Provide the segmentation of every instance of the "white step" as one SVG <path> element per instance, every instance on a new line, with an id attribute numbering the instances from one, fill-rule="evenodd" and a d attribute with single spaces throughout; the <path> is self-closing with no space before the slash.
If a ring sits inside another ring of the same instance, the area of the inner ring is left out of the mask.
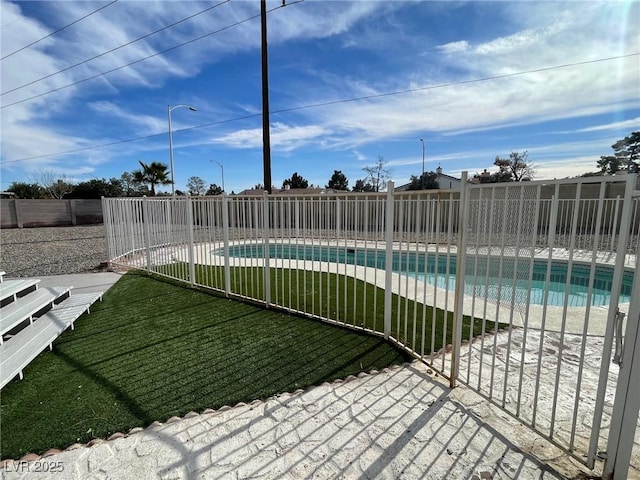
<path id="1" fill-rule="evenodd" d="M 0 283 L 3 283 L 4 281 L 4 275 L 6 275 L 6 272 L 4 271 L 0 271 Z"/>
<path id="2" fill-rule="evenodd" d="M 41 281 L 38 279 L 13 279 L 11 280 L 5 280 L 0 283 L 0 302 L 3 302 L 7 299 L 13 297 L 13 300 L 15 300 L 17 295 L 35 286 L 37 290 L 37 284 Z"/>
<path id="3" fill-rule="evenodd" d="M 49 346 L 51 350 L 53 341 L 65 330 L 74 323 L 76 319 L 86 312 L 95 301 L 102 297 L 102 293 L 88 293 L 84 294 L 73 295 L 58 305 L 55 309 L 48 312 L 20 331 L 9 341 L 0 346 L 0 388 L 4 387 L 8 382 L 18 375 L 22 378 L 22 370 L 44 350 Z"/>
<path id="4" fill-rule="evenodd" d="M 17 301 L 10 303 L 1 309 L 0 314 L 0 344 L 2 344 L 2 336 L 15 327 L 26 320 L 32 321 L 34 315 L 48 306 L 53 309 L 55 301 L 64 295 L 70 292 L 71 287 L 43 287 L 21 298 Z"/>

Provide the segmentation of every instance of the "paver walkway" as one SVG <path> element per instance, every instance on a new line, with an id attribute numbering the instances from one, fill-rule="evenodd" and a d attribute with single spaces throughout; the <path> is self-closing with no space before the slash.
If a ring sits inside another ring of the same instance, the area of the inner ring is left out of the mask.
<path id="1" fill-rule="evenodd" d="M 415 362 L 374 374 L 318 386 L 306 391 L 280 395 L 264 401 L 172 420 L 131 434 L 127 437 L 63 452 L 40 460 L 61 466 L 64 470 L 53 474 L 32 471 L 37 463 L 31 463 L 31 471 L 15 472 L 17 465 L 8 465 L 4 479 L 99 479 L 103 478 L 218 479 L 258 478 L 263 479 L 343 478 L 348 479 L 547 479 L 576 478 L 582 470 L 575 462 L 464 387 L 451 390 L 441 378 L 433 376 L 423 364 Z"/>

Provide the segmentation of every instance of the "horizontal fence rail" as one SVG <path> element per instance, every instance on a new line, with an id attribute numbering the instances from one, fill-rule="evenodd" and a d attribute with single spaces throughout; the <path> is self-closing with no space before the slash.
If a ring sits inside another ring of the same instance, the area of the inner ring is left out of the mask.
<path id="1" fill-rule="evenodd" d="M 452 381 L 461 381 L 592 468 L 597 450 L 606 442 L 606 428 L 601 430 L 602 416 L 610 413 L 617 370 L 609 367 L 615 312 L 629 305 L 640 230 L 640 200 L 633 196 L 635 175 L 557 181 L 467 186 L 463 189 L 395 193 L 391 182 L 386 193 L 310 195 L 240 196 L 102 199 L 110 263 L 130 268 L 138 268 L 234 296 L 389 338 Z"/>

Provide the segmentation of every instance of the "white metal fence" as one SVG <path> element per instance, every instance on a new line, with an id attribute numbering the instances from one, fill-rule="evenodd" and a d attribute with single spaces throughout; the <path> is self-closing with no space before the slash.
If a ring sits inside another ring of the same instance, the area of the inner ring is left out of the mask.
<path id="1" fill-rule="evenodd" d="M 460 380 L 591 467 L 606 440 L 602 417 L 611 414 L 617 367 L 610 368 L 618 308 L 628 310 L 632 289 L 640 220 L 639 200 L 633 196 L 635 175 L 559 181 L 467 186 L 461 191 L 393 192 L 392 183 L 386 193 L 242 197 L 236 196 L 117 199 L 102 200 L 110 262 L 143 269 L 236 296 L 380 335 L 392 340 L 449 378 L 452 385 Z"/>

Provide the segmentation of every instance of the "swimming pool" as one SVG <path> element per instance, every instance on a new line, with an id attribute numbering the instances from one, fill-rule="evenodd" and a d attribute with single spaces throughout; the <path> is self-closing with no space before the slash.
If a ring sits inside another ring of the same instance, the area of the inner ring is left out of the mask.
<path id="1" fill-rule="evenodd" d="M 565 294 L 568 270 L 567 262 L 552 260 L 547 281 L 548 260 L 535 258 L 530 282 L 530 258 L 517 259 L 510 257 L 473 257 L 466 260 L 465 295 L 485 296 L 491 300 L 524 303 L 543 305 L 546 297 L 549 306 L 563 306 L 566 298 L 567 306 L 586 306 L 589 287 L 590 265 L 575 262 L 572 267 L 568 295 Z M 269 258 L 330 262 L 385 269 L 386 254 L 384 250 L 301 244 L 285 244 L 269 243 Z M 453 291 L 455 287 L 456 254 L 419 253 L 394 250 L 392 267 L 393 271 L 437 287 Z M 609 305 L 613 274 L 613 266 L 597 265 L 595 271 L 591 306 Z M 264 258 L 263 244 L 239 244 L 230 246 L 229 255 L 238 258 Z M 629 303 L 633 279 L 633 271 L 624 271 L 620 303 Z M 216 255 L 222 255 L 222 248 L 211 252 Z"/>

